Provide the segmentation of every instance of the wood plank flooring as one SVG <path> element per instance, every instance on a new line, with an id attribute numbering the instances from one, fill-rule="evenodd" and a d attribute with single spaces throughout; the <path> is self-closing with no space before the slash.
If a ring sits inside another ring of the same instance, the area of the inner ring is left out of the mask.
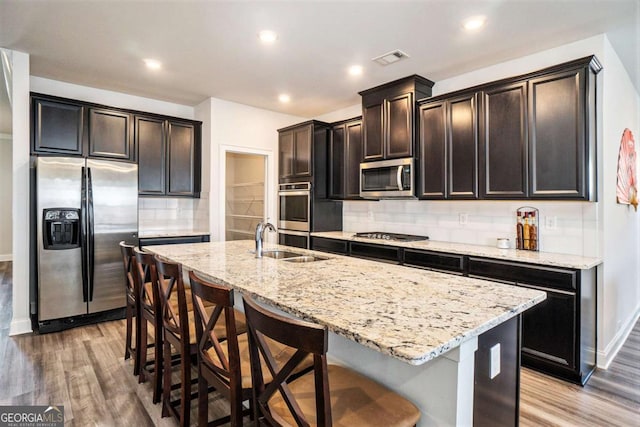
<path id="1" fill-rule="evenodd" d="M 138 384 L 137 377 L 132 376 L 133 362 L 123 360 L 125 324 L 122 320 L 75 328 L 64 332 L 41 335 L 31 334 L 8 338 L 8 330 L 11 317 L 11 262 L 0 262 L 0 405 L 25 404 L 62 404 L 65 410 L 65 426 L 174 426 L 178 424 L 171 418 L 161 418 L 161 405 L 152 404 L 150 383 Z M 521 426 L 640 426 L 640 322 L 608 370 L 597 370 L 585 388 L 561 381 L 527 369 L 522 370 L 521 403 Z M 210 400 L 210 417 L 227 414 L 227 405 L 224 399 L 214 396 Z M 191 424 L 195 426 L 197 419 L 197 405 L 193 401 Z"/>

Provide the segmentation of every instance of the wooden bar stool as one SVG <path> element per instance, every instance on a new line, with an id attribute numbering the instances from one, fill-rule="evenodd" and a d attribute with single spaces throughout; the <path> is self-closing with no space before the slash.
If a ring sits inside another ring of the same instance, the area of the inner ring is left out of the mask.
<path id="1" fill-rule="evenodd" d="M 194 273 L 190 271 L 189 278 L 193 300 L 198 348 L 198 426 L 203 427 L 209 425 L 217 425 L 230 422 L 231 426 L 242 426 L 243 415 L 251 415 L 251 410 L 243 410 L 243 402 L 251 399 L 251 376 L 246 332 L 239 335 L 236 326 L 233 291 L 229 288 L 211 283 L 197 277 Z M 208 422 L 208 390 L 209 384 L 230 401 L 230 415 L 219 419 L 211 423 Z M 239 341 L 242 345 L 241 351 Z"/>
<path id="2" fill-rule="evenodd" d="M 243 314 L 234 309 L 234 294 L 230 288 L 209 282 L 190 272 L 189 277 L 192 292 L 198 342 L 198 365 L 199 385 L 198 390 L 199 426 L 216 425 L 229 422 L 232 427 L 243 425 L 243 416 L 252 415 L 251 411 L 252 383 L 248 336 L 245 332 L 246 325 L 243 321 L 239 330 L 237 318 L 239 314 L 245 319 Z M 208 423 L 208 398 L 207 394 L 208 384 L 230 401 L 231 411 L 230 415 Z M 296 350 L 271 340 L 270 347 L 273 351 L 275 362 L 280 363 L 289 359 Z M 308 372 L 313 367 L 313 359 L 307 356 L 292 373 L 293 378 Z M 270 383 L 273 377 L 264 365 L 264 382 Z M 249 400 L 250 408 L 243 410 L 243 402 Z"/>
<path id="3" fill-rule="evenodd" d="M 153 392 L 152 402 L 157 404 L 160 400 L 162 388 L 162 363 L 163 359 L 162 322 L 159 313 L 161 313 L 161 299 L 159 294 L 157 270 L 153 254 L 147 253 L 135 247 L 134 251 L 137 270 L 135 276 L 139 284 L 139 301 L 141 322 L 140 333 L 140 348 L 154 347 L 154 359 L 147 362 L 147 352 L 143 351 L 140 355 L 140 371 L 139 382 L 147 381 L 147 376 L 151 376 Z M 148 344 L 148 327 L 150 323 L 154 330 L 154 343 Z"/>
<path id="4" fill-rule="evenodd" d="M 158 276 L 158 288 L 161 301 L 161 315 L 163 330 L 163 367 L 162 416 L 167 417 L 170 413 L 176 417 L 180 426 L 190 426 L 190 401 L 198 395 L 191 393 L 191 373 L 192 361 L 196 363 L 196 356 L 195 325 L 193 321 L 193 312 L 189 312 L 186 297 L 181 264 L 164 261 L 156 255 L 155 258 Z M 176 349 L 180 362 L 180 383 L 175 385 L 180 389 L 180 399 L 171 401 L 172 379 L 172 346 Z M 172 300 L 177 297 L 177 305 L 172 304 Z"/>
<path id="5" fill-rule="evenodd" d="M 123 261 L 126 296 L 126 323 L 125 352 L 124 359 L 127 360 L 133 355 L 134 361 L 134 375 L 138 375 L 140 371 L 140 342 L 141 334 L 140 332 L 141 326 L 139 306 L 139 293 L 138 282 L 135 278 L 135 267 L 134 246 L 126 244 L 124 240 L 119 242 Z M 132 344 L 132 339 L 133 329 L 135 329 L 135 344 Z"/>
<path id="6" fill-rule="evenodd" d="M 244 305 L 249 333 L 255 414 L 255 418 L 260 425 L 279 426 L 287 425 L 308 426 L 382 426 L 387 427 L 414 426 L 420 418 L 420 411 L 410 402 L 379 384 L 345 367 L 327 364 L 328 335 L 327 328 L 316 324 L 288 318 L 271 312 L 257 305 L 251 298 L 244 297 Z M 286 364 L 275 363 L 273 352 L 269 344 L 268 338 L 298 349 Z M 313 355 L 314 367 L 312 371 L 292 381 L 287 382 L 295 368 L 307 355 Z M 271 384 L 264 385 L 263 377 L 263 363 L 274 378 Z"/>

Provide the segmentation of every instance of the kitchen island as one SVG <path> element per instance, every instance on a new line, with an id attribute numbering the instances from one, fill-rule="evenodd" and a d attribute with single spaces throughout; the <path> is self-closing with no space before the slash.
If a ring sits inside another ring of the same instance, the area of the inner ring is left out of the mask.
<path id="1" fill-rule="evenodd" d="M 314 255 L 327 259 L 303 263 L 265 257 L 257 260 L 252 252 L 255 243 L 251 241 L 222 242 L 153 246 L 146 249 L 180 264 L 187 270 L 192 270 L 209 280 L 229 286 L 242 294 L 248 294 L 269 305 L 291 315 L 327 326 L 330 332 L 329 354 L 333 361 L 345 364 L 377 380 L 410 399 L 421 409 L 422 417 L 419 425 L 471 425 L 473 414 L 474 357 L 480 335 L 515 317 L 545 299 L 545 292 L 519 288 L 492 282 L 391 265 L 384 265 L 371 261 L 275 245 L 265 249 L 287 249 L 306 255 Z"/>

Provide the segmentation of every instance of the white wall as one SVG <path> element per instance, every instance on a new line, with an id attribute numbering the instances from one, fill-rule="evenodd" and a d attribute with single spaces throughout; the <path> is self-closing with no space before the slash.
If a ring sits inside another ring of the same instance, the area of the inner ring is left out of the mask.
<path id="1" fill-rule="evenodd" d="M 13 335 L 31 332 L 31 323 L 29 315 L 29 281 L 30 277 L 29 264 L 29 184 L 30 123 L 29 106 L 29 55 L 21 52 L 13 51 L 12 55 L 13 75 L 12 73 L 13 85 L 12 127 L 13 145 L 12 155 L 13 161 L 13 187 L 12 196 L 13 234 L 12 238 L 13 254 L 13 278 L 12 318 L 9 334 Z"/>
<path id="2" fill-rule="evenodd" d="M 134 110 L 165 115 L 188 119 L 194 119 L 194 107 L 136 96 L 123 93 L 89 87 L 53 80 L 34 76 L 30 76 L 30 90 L 33 92 L 56 96 L 114 107 Z"/>
<path id="3" fill-rule="evenodd" d="M 277 207 L 275 198 L 278 180 L 277 172 L 278 136 L 277 129 L 307 120 L 305 118 L 283 114 L 218 99 L 211 98 L 196 107 L 196 114 L 199 119 L 210 123 L 210 133 L 203 136 L 203 145 L 207 143 L 210 153 L 210 203 L 209 216 L 211 237 L 212 241 L 224 240 L 224 209 L 225 155 L 226 151 L 255 153 L 267 156 L 267 192 L 268 198 L 266 202 L 269 222 L 275 223 L 276 219 Z M 274 236 L 269 237 L 273 242 Z"/>
<path id="4" fill-rule="evenodd" d="M 633 133 L 636 143 L 636 150 L 640 153 L 640 97 L 616 53 L 609 42 L 605 38 L 603 62 L 603 77 L 604 81 L 602 97 L 603 119 L 601 144 L 604 148 L 602 171 L 603 191 L 601 198 L 604 208 L 602 220 L 604 227 L 604 261 L 602 275 L 604 282 L 599 294 L 599 310 L 603 313 L 599 330 L 600 341 L 599 353 L 602 363 L 608 364 L 623 342 L 640 313 L 640 280 L 639 276 L 640 256 L 638 245 L 640 238 L 639 214 L 631 206 L 616 204 L 616 184 L 618 153 L 622 133 L 625 128 L 629 128 Z"/>
<path id="5" fill-rule="evenodd" d="M 0 237 L 0 261 L 12 261 L 12 163 L 12 136 L 9 134 L 0 134 Z"/>

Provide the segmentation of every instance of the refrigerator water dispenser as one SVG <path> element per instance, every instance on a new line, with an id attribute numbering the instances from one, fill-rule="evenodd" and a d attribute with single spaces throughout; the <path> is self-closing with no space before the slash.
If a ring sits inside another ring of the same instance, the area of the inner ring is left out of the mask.
<path id="1" fill-rule="evenodd" d="M 53 250 L 59 250 L 76 248 L 80 247 L 80 209 L 60 208 L 43 209 L 43 243 L 44 249 Z"/>

